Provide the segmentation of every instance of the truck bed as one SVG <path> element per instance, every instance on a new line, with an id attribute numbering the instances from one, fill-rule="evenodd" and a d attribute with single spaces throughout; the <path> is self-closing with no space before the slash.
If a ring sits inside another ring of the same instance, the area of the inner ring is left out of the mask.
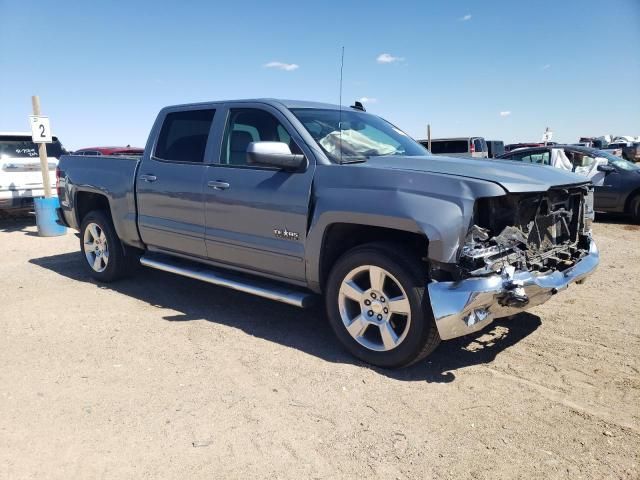
<path id="1" fill-rule="evenodd" d="M 78 211 L 75 207 L 79 195 L 89 195 L 93 193 L 104 195 L 108 200 L 113 220 L 114 226 L 119 237 L 125 243 L 136 246 L 142 246 L 136 223 L 135 181 L 140 159 L 135 157 L 111 156 L 94 156 L 66 155 L 61 157 L 58 168 L 61 172 L 58 192 L 62 213 L 67 224 L 73 228 L 79 229 Z M 68 177 L 69 182 L 64 181 L 65 173 Z M 91 203 L 84 203 L 85 208 Z"/>

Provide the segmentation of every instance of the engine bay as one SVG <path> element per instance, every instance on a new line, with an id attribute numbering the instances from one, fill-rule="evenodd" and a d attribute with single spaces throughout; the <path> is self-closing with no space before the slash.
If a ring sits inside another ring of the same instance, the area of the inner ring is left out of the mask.
<path id="1" fill-rule="evenodd" d="M 517 270 L 544 272 L 555 270 L 561 271 L 572 266 L 589 251 L 591 221 L 593 217 L 593 190 L 587 186 L 552 189 L 542 193 L 510 194 L 500 197 L 482 198 L 476 204 L 474 222 L 469 229 L 459 260 L 462 277 L 487 275 L 501 272 L 507 267 L 513 267 Z"/>

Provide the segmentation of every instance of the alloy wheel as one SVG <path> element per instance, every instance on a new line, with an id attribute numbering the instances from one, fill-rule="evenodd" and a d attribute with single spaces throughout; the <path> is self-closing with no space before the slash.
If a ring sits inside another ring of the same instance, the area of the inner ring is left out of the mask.
<path id="1" fill-rule="evenodd" d="M 97 272 L 103 272 L 107 267 L 109 259 L 109 248 L 105 234 L 101 227 L 95 223 L 89 223 L 85 229 L 83 238 L 85 258 L 93 270 Z"/>
<path id="2" fill-rule="evenodd" d="M 411 320 L 411 309 L 408 297 L 400 282 L 390 273 L 383 268 L 371 265 L 365 265 L 353 269 L 346 275 L 341 284 L 338 297 L 340 316 L 345 327 L 353 339 L 366 348 L 375 351 L 389 351 L 400 345 L 405 338 L 409 329 Z"/>

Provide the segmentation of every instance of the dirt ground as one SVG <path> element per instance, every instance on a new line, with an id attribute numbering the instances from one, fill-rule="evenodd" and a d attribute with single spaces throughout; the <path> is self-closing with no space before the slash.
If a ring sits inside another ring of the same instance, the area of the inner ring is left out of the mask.
<path id="1" fill-rule="evenodd" d="M 31 219 L 0 220 L 0 479 L 292 478 L 471 479 L 639 478 L 640 434 L 640 228 L 607 219 L 593 228 L 603 256 L 599 271 L 584 285 L 571 287 L 544 305 L 509 320 L 502 320 L 472 336 L 443 343 L 431 357 L 410 369 L 391 371 L 374 369 L 351 358 L 340 348 L 320 310 L 306 311 L 160 272 L 142 269 L 135 277 L 107 286 L 95 284 L 84 271 L 75 234 L 40 239 Z"/>

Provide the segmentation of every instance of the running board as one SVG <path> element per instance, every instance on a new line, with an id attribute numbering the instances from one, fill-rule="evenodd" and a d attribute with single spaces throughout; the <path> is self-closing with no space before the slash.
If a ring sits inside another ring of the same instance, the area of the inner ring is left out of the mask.
<path id="1" fill-rule="evenodd" d="M 146 256 L 140 257 L 140 263 L 144 266 L 198 280 L 212 284 L 229 288 L 302 308 L 310 306 L 315 297 L 313 293 L 296 289 L 283 284 L 261 279 L 251 279 L 243 275 L 219 271 L 205 265 L 166 256 L 161 257 L 154 255 L 153 258 Z"/>

